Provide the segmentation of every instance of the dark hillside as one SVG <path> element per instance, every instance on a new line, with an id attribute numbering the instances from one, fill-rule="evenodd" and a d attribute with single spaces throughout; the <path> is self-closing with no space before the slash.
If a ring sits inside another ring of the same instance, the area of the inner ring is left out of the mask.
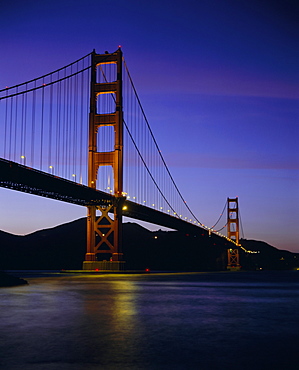
<path id="1" fill-rule="evenodd" d="M 249 256 L 251 261 L 251 267 L 256 269 L 260 268 L 270 270 L 286 270 L 295 268 L 299 267 L 299 254 L 290 252 L 285 250 L 281 250 L 274 247 L 262 241 L 251 240 L 241 239 L 241 243 L 246 249 L 254 251 L 258 251 L 260 253 Z"/>
<path id="2" fill-rule="evenodd" d="M 123 228 L 123 249 L 127 270 L 143 270 L 147 268 L 152 270 L 185 271 L 196 271 L 225 270 L 227 262 L 226 257 L 227 249 L 229 245 L 225 239 L 210 237 L 205 234 L 192 235 L 173 231 L 150 231 L 135 223 L 124 223 Z M 82 218 L 50 229 L 41 230 L 25 236 L 16 236 L 0 231 L 0 269 L 6 270 L 11 269 L 46 269 L 50 270 L 71 269 L 81 269 L 86 250 L 86 218 Z M 246 269 L 290 269 L 298 266 L 299 256 L 290 252 L 279 250 L 263 242 L 248 240 L 242 240 L 242 244 L 246 249 L 257 250 L 261 253 L 246 255 L 241 251 L 241 266 Z"/>
<path id="3" fill-rule="evenodd" d="M 0 269 L 51 269 L 74 268 L 81 268 L 85 253 L 86 239 L 86 219 L 83 218 L 78 220 L 49 229 L 41 230 L 24 236 L 4 235 L 0 234 Z"/>

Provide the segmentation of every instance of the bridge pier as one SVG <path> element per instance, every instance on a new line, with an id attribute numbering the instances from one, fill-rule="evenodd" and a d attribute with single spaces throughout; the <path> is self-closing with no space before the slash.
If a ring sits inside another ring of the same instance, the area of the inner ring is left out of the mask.
<path id="1" fill-rule="evenodd" d="M 87 251 L 83 265 L 83 270 L 116 270 L 114 271 L 124 270 L 125 261 L 123 261 L 122 244 L 122 209 L 125 197 L 116 197 L 113 204 L 108 204 L 105 206 L 94 206 L 88 207 L 87 226 Z M 110 256 L 109 260 L 99 260 L 100 255 Z M 97 212 L 101 212 L 101 215 L 97 216 Z M 109 215 L 113 214 L 113 218 Z"/>

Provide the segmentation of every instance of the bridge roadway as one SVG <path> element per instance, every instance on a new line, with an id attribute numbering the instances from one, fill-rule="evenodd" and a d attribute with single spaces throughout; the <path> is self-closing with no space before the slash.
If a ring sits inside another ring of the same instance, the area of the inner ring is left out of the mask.
<path id="1" fill-rule="evenodd" d="M 100 205 L 102 206 L 117 201 L 124 201 L 123 205 L 128 209 L 124 210 L 122 215 L 135 219 L 195 235 L 203 235 L 208 236 L 208 231 L 197 225 L 192 224 L 181 219 L 161 212 L 156 210 L 122 198 L 117 198 L 110 194 L 47 173 L 10 161 L 4 159 L 0 159 L 0 187 L 8 188 L 14 190 L 32 194 L 83 206 Z M 214 233 L 213 237 L 220 238 L 223 244 L 223 238 Z"/>

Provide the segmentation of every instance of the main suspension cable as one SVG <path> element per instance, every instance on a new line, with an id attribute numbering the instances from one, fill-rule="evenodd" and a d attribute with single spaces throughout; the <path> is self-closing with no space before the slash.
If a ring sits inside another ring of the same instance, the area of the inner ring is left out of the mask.
<path id="1" fill-rule="evenodd" d="M 0 93 L 7 90 L 16 88 L 36 81 L 44 78 L 53 74 L 58 73 L 58 72 L 71 66 L 74 64 L 79 62 L 84 59 L 88 57 L 93 53 L 91 52 L 77 60 L 67 65 L 56 70 L 41 76 L 28 81 L 24 82 L 20 84 L 15 85 L 11 87 L 7 87 L 3 89 L 0 90 Z M 91 68 L 91 66 L 90 66 L 86 68 Z"/>
<path id="2" fill-rule="evenodd" d="M 57 83 L 70 78 L 91 68 L 91 66 L 89 66 L 77 72 L 75 72 L 62 78 L 58 80 L 53 81 L 46 84 L 45 85 L 43 84 L 39 86 L 35 86 L 36 87 L 26 90 L 22 91 L 12 94 L 2 97 L 0 97 L 0 100 L 19 95 L 23 94 L 40 89 L 44 88 L 45 86 L 49 86 Z M 39 79 L 34 79 L 36 80 L 32 80 L 35 84 L 36 85 L 36 81 Z M 16 87 L 20 86 L 21 85 L 16 85 Z M 1 90 L 0 91 L 5 91 L 5 89 Z M 23 84 L 25 84 L 24 82 Z"/>
<path id="3" fill-rule="evenodd" d="M 155 138 L 151 129 L 148 121 L 143 108 L 141 104 L 140 100 L 138 96 L 137 91 L 134 84 L 125 61 L 123 57 L 123 59 L 124 65 L 130 81 L 137 100 L 143 116 L 147 125 L 147 126 L 152 138 L 160 157 L 165 168 L 177 192 L 179 196 L 190 213 L 195 219 L 199 224 L 203 225 L 197 218 L 190 208 L 187 203 L 184 199 L 173 178 L 164 159 L 164 158 Z"/>
<path id="4" fill-rule="evenodd" d="M 219 217 L 215 224 L 209 229 L 214 229 L 214 228 L 218 223 L 223 215 L 224 212 L 227 206 L 227 201 L 226 201 L 223 209 L 222 212 Z M 222 228 L 223 229 L 226 225 Z"/>

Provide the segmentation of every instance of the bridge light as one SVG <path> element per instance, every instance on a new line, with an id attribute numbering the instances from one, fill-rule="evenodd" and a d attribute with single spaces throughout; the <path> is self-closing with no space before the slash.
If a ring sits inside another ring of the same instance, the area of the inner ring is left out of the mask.
<path id="1" fill-rule="evenodd" d="M 152 204 L 152 206 L 155 206 L 155 204 Z"/>
<path id="2" fill-rule="evenodd" d="M 130 199 L 130 196 L 127 196 L 127 199 Z"/>
<path id="3" fill-rule="evenodd" d="M 161 211 L 163 208 L 164 207 L 160 207 Z"/>
<path id="4" fill-rule="evenodd" d="M 122 210 L 127 210 L 127 206 L 123 206 Z"/>

